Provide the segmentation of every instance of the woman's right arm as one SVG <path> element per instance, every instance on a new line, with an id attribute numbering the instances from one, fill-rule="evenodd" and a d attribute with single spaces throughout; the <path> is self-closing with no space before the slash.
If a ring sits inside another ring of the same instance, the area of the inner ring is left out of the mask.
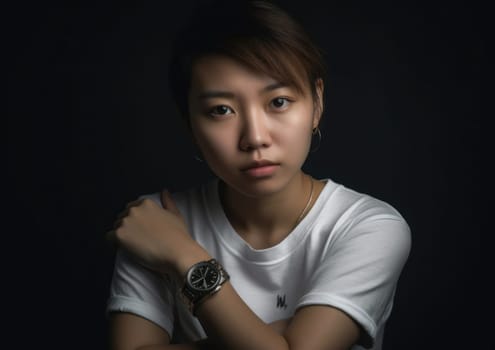
<path id="1" fill-rule="evenodd" d="M 212 348 L 208 346 L 207 341 L 202 341 L 192 344 L 170 344 L 170 337 L 167 331 L 158 326 L 154 323 L 132 313 L 120 312 L 112 312 L 109 317 L 110 332 L 109 337 L 109 349 L 112 350 L 207 350 Z"/>
<path id="2" fill-rule="evenodd" d="M 110 349 L 113 350 L 207 350 L 205 342 L 199 342 L 196 344 L 170 344 L 170 337 L 167 332 L 160 327 L 149 321 L 139 316 L 129 313 L 115 312 L 110 315 Z"/>
<path id="3" fill-rule="evenodd" d="M 109 319 L 110 325 L 110 332 L 109 345 L 111 350 L 206 350 L 210 348 L 205 340 L 194 344 L 170 344 L 170 336 L 166 331 L 152 322 L 134 314 L 122 312 L 112 312 Z M 289 323 L 290 319 L 273 322 L 270 326 L 282 335 Z"/>
<path id="4" fill-rule="evenodd" d="M 120 312 L 112 312 L 109 316 L 109 349 L 114 350 L 135 350 L 148 349 L 149 346 L 163 346 L 156 349 L 168 349 L 168 345 L 170 342 L 170 336 L 166 331 L 154 323 L 144 318 L 130 313 Z"/>

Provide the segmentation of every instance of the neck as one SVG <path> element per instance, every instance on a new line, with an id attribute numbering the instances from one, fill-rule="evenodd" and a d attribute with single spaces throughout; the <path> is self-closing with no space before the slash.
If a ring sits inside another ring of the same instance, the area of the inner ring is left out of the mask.
<path id="1" fill-rule="evenodd" d="M 223 184 L 221 191 L 222 203 L 226 214 L 231 224 L 240 236 L 255 248 L 266 248 L 279 242 L 287 236 L 297 224 L 300 217 L 308 212 L 322 188 L 323 184 L 300 172 L 280 191 L 261 197 L 248 197 Z M 313 196 L 309 202 L 313 186 Z"/>

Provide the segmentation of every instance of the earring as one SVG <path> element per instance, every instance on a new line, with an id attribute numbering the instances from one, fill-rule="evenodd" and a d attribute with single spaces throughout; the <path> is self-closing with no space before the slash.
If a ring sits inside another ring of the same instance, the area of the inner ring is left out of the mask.
<path id="1" fill-rule="evenodd" d="M 319 128 L 320 127 L 313 128 L 312 135 L 318 135 L 318 141 L 317 146 L 311 149 L 310 152 L 311 153 L 312 153 L 316 152 L 319 148 L 321 143 L 322 137 L 321 132 Z"/>
<path id="2" fill-rule="evenodd" d="M 194 155 L 194 159 L 197 161 L 202 163 L 203 161 L 200 157 L 196 155 L 195 157 Z"/>

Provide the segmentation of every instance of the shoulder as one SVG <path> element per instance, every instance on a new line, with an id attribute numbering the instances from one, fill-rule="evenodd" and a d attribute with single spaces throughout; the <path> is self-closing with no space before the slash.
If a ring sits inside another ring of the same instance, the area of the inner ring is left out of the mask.
<path id="1" fill-rule="evenodd" d="M 366 193 L 358 191 L 341 184 L 328 180 L 333 190 L 327 196 L 325 203 L 325 210 L 331 210 L 338 213 L 341 221 L 348 221 L 356 222 L 367 219 L 389 218 L 389 219 L 402 221 L 407 224 L 405 219 L 397 209 L 392 205 L 384 200 L 378 198 Z"/>
<path id="2" fill-rule="evenodd" d="M 322 214 L 326 217 L 334 216 L 332 228 L 333 235 L 338 241 L 343 242 L 355 241 L 355 238 L 360 238 L 356 241 L 368 242 L 368 238 L 372 237 L 374 242 L 387 241 L 395 243 L 400 250 L 408 251 L 411 243 L 411 230 L 409 225 L 403 215 L 391 204 L 383 200 L 368 194 L 354 190 L 343 185 L 334 183 L 334 189 L 331 194 L 326 199 Z"/>

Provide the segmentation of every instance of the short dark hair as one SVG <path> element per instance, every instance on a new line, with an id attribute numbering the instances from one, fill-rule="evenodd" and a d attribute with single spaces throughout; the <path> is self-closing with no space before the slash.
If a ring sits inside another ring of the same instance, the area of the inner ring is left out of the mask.
<path id="1" fill-rule="evenodd" d="M 188 94 L 190 87 L 192 66 L 197 59 L 208 54 L 219 54 L 227 56 L 258 72 L 268 75 L 280 82 L 294 87 L 299 93 L 304 93 L 304 87 L 309 85 L 314 102 L 319 101 L 316 89 L 316 81 L 323 78 L 326 70 L 321 51 L 312 42 L 299 23 L 274 4 L 265 0 L 246 0 L 240 1 L 217 0 L 213 1 L 202 1 L 193 13 L 187 26 L 180 31 L 175 39 L 169 69 L 169 88 L 181 115 L 189 126 Z"/>

